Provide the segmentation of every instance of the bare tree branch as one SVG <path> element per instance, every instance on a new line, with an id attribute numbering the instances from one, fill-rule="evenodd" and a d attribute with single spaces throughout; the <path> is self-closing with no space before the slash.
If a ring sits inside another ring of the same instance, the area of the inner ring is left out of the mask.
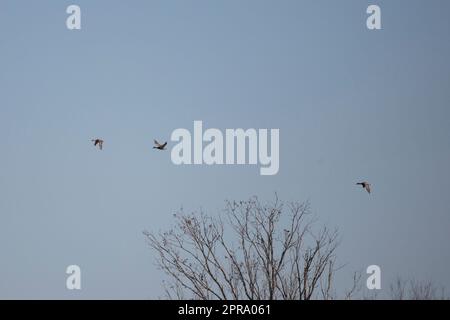
<path id="1" fill-rule="evenodd" d="M 306 300 L 316 298 L 331 299 L 335 298 L 332 285 L 335 271 L 336 259 L 335 251 L 339 244 L 337 230 L 331 231 L 326 227 L 315 230 L 315 221 L 311 216 L 308 203 L 283 203 L 276 195 L 274 203 L 262 203 L 255 197 L 245 201 L 228 201 L 223 214 L 215 218 L 201 213 L 184 214 L 182 210 L 175 215 L 176 223 L 171 231 L 156 233 L 144 232 L 148 243 L 158 254 L 157 265 L 170 279 L 164 283 L 165 293 L 168 298 L 177 299 L 189 297 L 195 299 L 241 299 L 258 300 L 265 299 Z M 356 289 L 356 283 L 360 279 L 354 278 L 355 283 L 345 297 L 350 298 Z"/>

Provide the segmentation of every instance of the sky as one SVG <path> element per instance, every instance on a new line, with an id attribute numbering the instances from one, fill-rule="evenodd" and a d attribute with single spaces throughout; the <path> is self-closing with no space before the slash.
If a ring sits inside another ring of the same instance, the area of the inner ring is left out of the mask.
<path id="1" fill-rule="evenodd" d="M 309 201 L 321 224 L 339 228 L 342 241 L 337 254 L 346 267 L 339 273 L 338 286 L 343 289 L 355 270 L 364 270 L 376 263 L 382 269 L 382 297 L 388 293 L 390 281 L 396 276 L 432 281 L 450 290 L 450 60 L 450 2 L 444 0 L 422 1 L 301 0 L 139 1 L 0 1 L 0 299 L 154 299 L 162 296 L 162 272 L 155 267 L 155 254 L 147 245 L 141 231 L 167 230 L 174 222 L 172 213 L 181 207 L 189 211 L 201 209 L 215 216 L 225 207 L 225 200 L 241 200 L 256 195 L 263 201 L 273 201 L 275 191 L 285 201 Z M 193 130 L 193 121 L 202 120 L 204 128 L 278 128 L 280 132 L 280 170 L 275 176 L 260 176 L 258 165 L 210 166 L 175 166 L 170 159 L 171 133 L 178 128 Z M 66 290 L 66 267 L 74 264 L 81 267 L 82 290 Z M 366 8 L 373 3 L 381 7 L 382 30 L 368 30 Z M 73 3 L 81 7 L 81 30 L 66 29 L 67 7 Z M 152 149 L 154 138 L 170 143 L 164 153 Z M 369 195 L 354 183 L 369 180 L 374 191 Z M 96 150 L 90 140 L 99 136 L 105 140 L 103 151 Z"/>

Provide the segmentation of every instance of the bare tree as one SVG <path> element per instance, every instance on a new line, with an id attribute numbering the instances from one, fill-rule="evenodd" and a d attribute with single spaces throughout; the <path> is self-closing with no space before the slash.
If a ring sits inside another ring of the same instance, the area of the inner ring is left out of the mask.
<path id="1" fill-rule="evenodd" d="M 157 264 L 168 276 L 169 280 L 163 284 L 168 298 L 183 299 L 187 298 L 200 299 L 243 299 L 258 300 L 265 299 L 306 300 L 315 298 L 332 299 L 336 296 L 333 287 L 334 274 L 337 269 L 335 252 L 339 243 L 337 230 L 332 231 L 325 227 L 318 229 L 314 228 L 315 220 L 311 216 L 308 203 L 285 203 L 276 198 L 273 203 L 263 204 L 255 197 L 247 201 L 227 201 L 224 213 L 215 218 L 202 213 L 185 214 L 181 212 L 175 215 L 176 223 L 174 228 L 167 232 L 152 233 L 145 231 L 144 234 L 150 246 L 158 253 Z M 355 274 L 355 285 L 346 293 L 346 298 L 350 298 L 356 290 L 359 279 Z"/>
<path id="2" fill-rule="evenodd" d="M 445 295 L 445 288 L 438 289 L 431 281 L 405 280 L 398 276 L 395 280 L 390 286 L 390 293 L 391 299 L 396 300 L 427 300 L 448 299 Z"/>
<path id="3" fill-rule="evenodd" d="M 400 277 L 396 277 L 396 278 L 393 283 L 390 284 L 390 295 L 392 300 L 404 300 L 406 297 L 406 290 L 407 283 Z"/>

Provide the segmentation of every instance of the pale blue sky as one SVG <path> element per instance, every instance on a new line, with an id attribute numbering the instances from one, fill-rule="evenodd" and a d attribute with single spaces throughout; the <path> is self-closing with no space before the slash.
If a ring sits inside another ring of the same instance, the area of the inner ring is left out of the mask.
<path id="1" fill-rule="evenodd" d="M 154 254 L 146 245 L 141 231 L 166 229 L 172 221 L 172 213 L 181 206 L 191 211 L 200 207 L 214 215 L 223 208 L 225 199 L 244 199 L 254 195 L 270 201 L 275 191 L 285 200 L 309 200 L 321 223 L 338 227 L 344 240 L 339 250 L 340 261 L 348 264 L 338 280 L 339 286 L 350 280 L 352 270 L 362 270 L 371 264 L 381 265 L 383 294 L 394 275 L 432 280 L 450 289 L 450 104 L 450 18 L 450 2 L 445 0 L 421 1 L 286 1 L 84 1 L 0 1 L 0 298 L 155 298 L 160 295 L 162 274 L 154 267 Z M 175 128 L 192 128 L 194 120 L 202 120 L 206 128 L 280 128 L 280 170 L 277 176 L 260 176 L 257 166 L 174 166 L 170 160 L 170 153 L 151 150 L 153 137 L 167 141 Z M 82 268 L 82 291 L 75 292 L 65 289 L 65 268 L 74 263 Z M 82 31 L 66 30 L 66 6 L 75 3 L 82 8 Z M 383 31 L 366 30 L 366 9 L 369 4 L 381 5 Z M 365 178 L 373 184 L 373 194 L 369 196 L 354 183 Z M 106 140 L 102 153 L 92 147 L 90 139 L 98 136 Z"/>

